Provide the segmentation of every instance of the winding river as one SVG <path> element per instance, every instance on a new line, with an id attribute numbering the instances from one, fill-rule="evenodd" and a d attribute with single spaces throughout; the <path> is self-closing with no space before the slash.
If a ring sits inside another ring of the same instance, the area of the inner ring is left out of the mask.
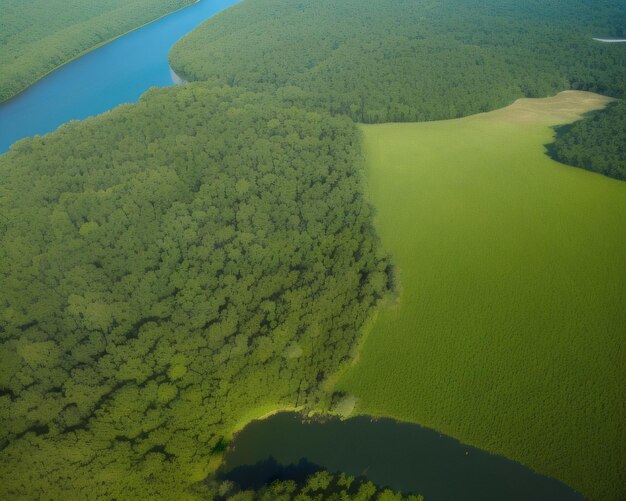
<path id="1" fill-rule="evenodd" d="M 168 64 L 168 52 L 175 42 L 211 16 L 237 3 L 240 0 L 203 0 L 127 34 L 64 65 L 40 80 L 20 94 L 0 105 L 0 153 L 6 152 L 13 143 L 20 139 L 53 131 L 62 124 L 75 119 L 82 119 L 105 112 L 123 103 L 135 102 L 151 86 L 171 86 L 174 79 Z"/>

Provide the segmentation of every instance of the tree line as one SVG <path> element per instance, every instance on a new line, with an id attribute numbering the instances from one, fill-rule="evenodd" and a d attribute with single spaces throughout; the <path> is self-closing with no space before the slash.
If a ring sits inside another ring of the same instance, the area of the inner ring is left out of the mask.
<path id="1" fill-rule="evenodd" d="M 326 470 L 320 470 L 303 478 L 285 479 L 279 479 L 258 488 L 242 488 L 233 481 L 212 482 L 197 487 L 195 492 L 205 499 L 212 499 L 218 501 L 312 501 L 424 501 L 424 497 L 420 495 L 406 495 L 388 488 L 381 488 L 363 477 L 355 477 L 341 473 L 332 473 Z"/>
<path id="2" fill-rule="evenodd" d="M 559 0 L 517 2 L 513 0 L 480 2 L 423 0 L 379 0 L 365 3 L 357 0 L 304 2 L 292 0 L 258 0 L 242 3 L 207 21 L 173 48 L 169 61 L 177 73 L 188 80 L 203 80 L 215 85 L 241 86 L 251 90 L 279 93 L 308 108 L 349 116 L 356 121 L 367 123 L 421 121 L 455 118 L 502 107 L 521 97 L 544 97 L 566 89 L 588 90 L 616 97 L 623 97 L 622 83 L 626 78 L 626 47 L 622 44 L 601 44 L 591 39 L 599 33 L 613 34 L 626 24 L 626 10 L 622 2 L 612 0 L 563 2 Z"/>

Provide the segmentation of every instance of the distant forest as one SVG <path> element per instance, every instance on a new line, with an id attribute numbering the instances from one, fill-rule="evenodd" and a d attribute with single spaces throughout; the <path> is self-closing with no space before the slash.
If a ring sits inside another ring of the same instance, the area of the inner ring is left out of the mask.
<path id="1" fill-rule="evenodd" d="M 214 85 L 240 86 L 257 91 L 277 92 L 306 107 L 349 116 L 360 123 L 418 121 L 455 118 L 502 107 L 521 97 L 544 97 L 566 89 L 588 90 L 616 97 L 623 96 L 622 82 L 626 81 L 626 44 L 602 44 L 591 39 L 599 33 L 607 35 L 617 34 L 626 24 L 626 4 L 612 0 L 564 2 L 560 0 L 500 1 L 378 0 L 374 2 L 321 0 L 310 2 L 291 0 L 257 0 L 244 2 L 209 20 L 177 44 L 171 52 L 171 64 L 177 73 L 190 80 L 202 80 Z"/>
<path id="2" fill-rule="evenodd" d="M 23 90 L 43 75 L 87 50 L 168 13 L 193 3 L 193 0 L 133 0 L 79 1 L 70 2 L 62 0 L 0 0 L 0 103 Z"/>
<path id="3" fill-rule="evenodd" d="M 555 143 L 549 147 L 549 152 L 555 159 L 567 164 L 580 167 L 612 177 L 619 179 L 626 180 L 626 100 L 621 100 L 611 104 L 604 110 L 594 113 L 589 117 L 573 124 L 559 127 L 557 131 Z"/>
<path id="4" fill-rule="evenodd" d="M 297 105 L 348 116 L 362 123 L 424 121 L 457 118 L 502 107 L 521 97 L 545 97 L 566 89 L 591 91 L 623 99 L 626 76 L 626 44 L 604 44 L 591 40 L 596 35 L 622 37 L 626 19 L 626 4 L 610 0 L 566 2 L 551 0 L 485 2 L 424 0 L 417 5 L 414 0 L 380 0 L 373 2 L 320 0 L 306 3 L 289 0 L 259 0 L 242 3 L 210 20 L 179 42 L 171 52 L 171 66 L 188 80 L 204 80 L 216 85 L 242 86 L 251 90 L 277 93 Z M 626 153 L 618 138 L 624 136 L 618 119 L 621 108 L 611 113 L 600 130 L 597 120 L 585 128 L 593 128 L 597 133 L 583 141 L 581 125 L 566 140 L 561 137 L 555 149 L 558 160 L 621 179 Z M 602 136 L 606 131 L 614 138 L 609 145 Z"/>

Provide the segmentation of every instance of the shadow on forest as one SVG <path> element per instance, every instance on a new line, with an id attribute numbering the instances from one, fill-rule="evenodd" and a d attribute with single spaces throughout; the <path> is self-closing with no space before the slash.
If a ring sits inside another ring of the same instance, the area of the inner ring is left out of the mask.
<path id="1" fill-rule="evenodd" d="M 360 416 L 344 420 L 335 418 L 304 420 L 300 414 L 283 412 L 266 419 L 252 422 L 237 434 L 226 453 L 223 464 L 216 476 L 218 481 L 230 480 L 242 489 L 258 489 L 277 480 L 290 480 L 300 484 L 309 476 L 321 470 L 326 470 L 331 473 L 342 472 L 356 480 L 369 481 L 380 488 L 389 488 L 397 492 L 422 494 L 427 499 L 455 501 L 461 499 L 488 501 L 514 500 L 571 501 L 584 499 L 581 495 L 555 479 L 543 476 L 514 461 L 479 450 L 440 433 L 420 426 L 384 418 L 373 419 L 369 416 Z"/>
<path id="2" fill-rule="evenodd" d="M 269 484 L 276 480 L 292 480 L 298 483 L 304 482 L 306 478 L 315 473 L 324 469 L 324 468 L 309 461 L 305 458 L 301 458 L 296 464 L 291 464 L 286 466 L 280 465 L 272 455 L 267 458 L 252 465 L 243 465 L 235 468 L 227 472 L 217 473 L 217 479 L 221 481 L 228 480 L 233 482 L 239 486 L 242 490 L 251 489 L 257 490 Z"/>
<path id="3" fill-rule="evenodd" d="M 555 161 L 569 165 L 558 156 L 557 149 L 557 142 L 564 137 L 566 137 L 575 124 L 582 120 L 588 119 L 604 110 L 591 110 L 580 115 L 580 118 L 571 123 L 557 125 L 550 127 L 554 132 L 554 136 L 552 142 L 543 145 L 545 149 L 545 154 Z"/>

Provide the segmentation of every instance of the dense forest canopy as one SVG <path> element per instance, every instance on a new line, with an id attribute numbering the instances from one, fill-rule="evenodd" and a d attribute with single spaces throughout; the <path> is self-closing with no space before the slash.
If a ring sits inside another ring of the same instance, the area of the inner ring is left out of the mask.
<path id="1" fill-rule="evenodd" d="M 265 406 L 324 406 L 323 382 L 350 357 L 358 331 L 389 284 L 389 264 L 379 250 L 371 221 L 373 212 L 361 194 L 360 135 L 350 120 L 283 106 L 266 96 L 196 85 L 149 91 L 137 105 L 124 106 L 100 117 L 68 124 L 49 136 L 21 141 L 0 158 L 0 341 L 0 470 L 2 499 L 63 499 L 69 491 L 76 498 L 174 498 L 207 475 L 212 454 L 221 450 L 224 440 L 243 416 Z"/>
<path id="2" fill-rule="evenodd" d="M 20 92 L 43 75 L 87 50 L 168 13 L 193 3 L 193 0 L 108 0 L 102 1 L 28 0 L 0 0 L 0 95 L 1 102 Z"/>
<path id="3" fill-rule="evenodd" d="M 177 44 L 171 52 L 171 63 L 177 73 L 191 80 L 205 80 L 213 84 L 241 86 L 253 90 L 280 91 L 288 97 L 309 107 L 347 115 L 360 122 L 417 121 L 454 118 L 501 107 L 520 97 L 548 96 L 567 88 L 592 91 L 621 98 L 623 89 L 619 86 L 626 78 L 626 44 L 601 44 L 591 39 L 599 33 L 616 34 L 626 23 L 626 3 L 614 0 L 587 1 L 535 0 L 528 1 L 410 0 L 341 1 L 248 0 L 209 20 Z"/>
<path id="4" fill-rule="evenodd" d="M 548 148 L 552 157 L 564 163 L 580 167 L 612 177 L 619 179 L 626 180 L 626 100 L 621 100 L 611 104 L 604 110 L 594 113 L 589 117 L 570 125 L 557 128 L 556 142 Z"/>

